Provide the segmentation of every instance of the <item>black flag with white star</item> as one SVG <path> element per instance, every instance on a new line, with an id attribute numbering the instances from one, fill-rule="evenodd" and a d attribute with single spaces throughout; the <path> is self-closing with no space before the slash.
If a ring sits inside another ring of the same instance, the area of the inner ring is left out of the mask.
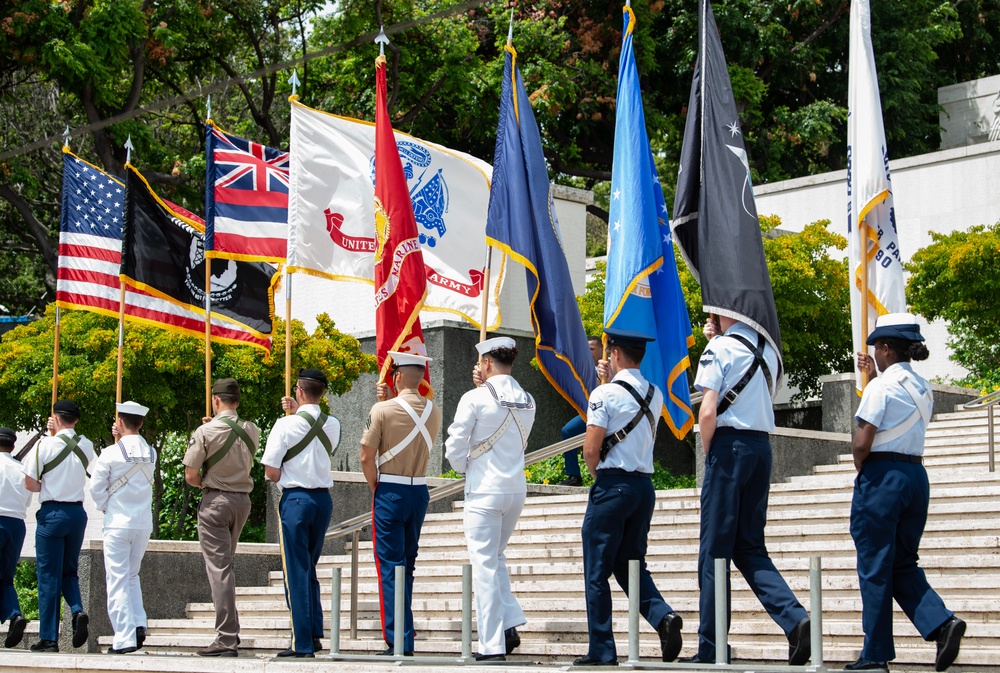
<path id="1" fill-rule="evenodd" d="M 211 309 L 213 314 L 231 323 L 244 326 L 260 336 L 269 337 L 273 331 L 273 285 L 277 278 L 274 267 L 266 263 L 206 258 L 204 252 L 204 222 L 195 215 L 159 198 L 133 166 L 126 165 L 127 192 L 125 206 L 121 272 L 122 279 L 127 285 L 203 315 L 205 295 L 205 263 L 211 263 Z"/>
<path id="2" fill-rule="evenodd" d="M 726 60 L 710 2 L 701 0 L 699 27 L 700 48 L 690 95 L 672 222 L 674 238 L 691 272 L 701 284 L 703 307 L 706 312 L 727 316 L 744 322 L 763 335 L 776 350 L 781 361 L 781 337 L 753 194 L 749 165 L 730 82 Z"/>

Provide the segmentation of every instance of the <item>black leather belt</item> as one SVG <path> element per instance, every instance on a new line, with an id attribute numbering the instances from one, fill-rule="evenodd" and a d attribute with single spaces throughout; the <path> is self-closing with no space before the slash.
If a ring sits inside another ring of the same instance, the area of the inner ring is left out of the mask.
<path id="1" fill-rule="evenodd" d="M 919 456 L 894 452 L 871 452 L 865 462 L 872 461 L 890 461 L 917 464 L 922 464 L 922 457 Z"/>
<path id="2" fill-rule="evenodd" d="M 48 504 L 63 505 L 75 505 L 82 506 L 84 502 L 80 501 L 60 501 L 51 500 L 47 501 L 43 501 L 42 505 Z"/>

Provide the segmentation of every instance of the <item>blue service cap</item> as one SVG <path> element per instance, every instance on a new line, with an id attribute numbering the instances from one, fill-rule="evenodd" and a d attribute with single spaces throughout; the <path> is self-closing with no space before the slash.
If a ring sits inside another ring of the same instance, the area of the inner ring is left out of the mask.
<path id="1" fill-rule="evenodd" d="M 619 346 L 644 350 L 648 342 L 655 341 L 655 337 L 647 335 L 637 331 L 614 328 L 605 328 L 604 333 L 608 336 L 608 346 Z"/>
<path id="2" fill-rule="evenodd" d="M 918 326 L 915 316 L 909 313 L 888 313 L 877 318 L 875 329 L 871 332 L 866 341 L 866 345 L 873 345 L 877 340 L 889 338 L 900 339 L 908 341 L 925 341 Z"/>

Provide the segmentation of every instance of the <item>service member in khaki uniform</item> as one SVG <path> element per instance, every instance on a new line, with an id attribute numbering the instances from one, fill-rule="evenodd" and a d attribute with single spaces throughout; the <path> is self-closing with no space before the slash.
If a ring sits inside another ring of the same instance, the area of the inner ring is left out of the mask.
<path id="1" fill-rule="evenodd" d="M 378 395 L 385 400 L 373 405 L 361 440 L 361 460 L 363 471 L 373 494 L 373 541 L 379 584 L 383 636 L 388 648 L 383 654 L 393 654 L 397 617 L 394 613 L 395 567 L 406 564 L 405 611 L 403 631 L 404 653 L 411 656 L 414 649 L 414 631 L 411 607 L 414 570 L 420 532 L 429 500 L 425 477 L 430 449 L 441 428 L 443 414 L 437 405 L 420 395 L 419 389 L 429 357 L 389 351 L 393 364 L 392 375 L 397 397 L 385 399 L 391 392 L 386 384 L 379 384 Z"/>
<path id="2" fill-rule="evenodd" d="M 250 493 L 254 487 L 250 473 L 259 444 L 260 430 L 254 423 L 239 418 L 237 412 L 241 396 L 239 385 L 234 378 L 216 380 L 212 390 L 212 405 L 215 415 L 195 431 L 184 459 L 186 482 L 192 486 L 203 490 L 198 516 L 198 533 L 216 614 L 215 627 L 218 635 L 210 646 L 197 652 L 201 656 L 236 657 L 240 626 L 235 599 L 236 582 L 234 563 L 238 540 L 250 513 Z"/>

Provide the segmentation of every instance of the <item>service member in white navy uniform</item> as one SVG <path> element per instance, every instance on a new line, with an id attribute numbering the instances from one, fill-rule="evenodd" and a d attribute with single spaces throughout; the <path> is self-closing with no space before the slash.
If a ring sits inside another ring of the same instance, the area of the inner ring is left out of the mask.
<path id="1" fill-rule="evenodd" d="M 476 660 L 502 659 L 521 643 L 516 627 L 526 623 L 524 612 L 512 592 L 505 554 L 506 545 L 515 528 L 524 505 L 526 494 L 526 480 L 524 470 L 524 451 L 536 414 L 535 401 L 510 374 L 517 353 L 516 342 L 508 337 L 496 337 L 476 344 L 479 360 L 473 377 L 482 384 L 463 395 L 457 407 L 453 423 L 449 426 L 445 454 L 454 469 L 465 476 L 464 530 L 471 562 L 477 614 L 478 652 Z"/>
<path id="2" fill-rule="evenodd" d="M 710 340 L 700 360 L 694 386 L 704 394 L 699 414 L 699 427 L 706 457 L 701 499 L 699 560 L 700 616 L 698 653 L 686 663 L 716 663 L 714 558 L 726 558 L 734 563 L 773 620 L 781 627 L 789 642 L 789 665 L 804 665 L 810 657 L 810 619 L 767 554 L 764 534 L 773 456 L 768 434 L 775 428 L 772 399 L 778 383 L 778 354 L 766 339 L 744 323 L 722 315 L 718 324 L 710 318 L 704 332 Z M 730 576 L 727 569 L 727 597 Z"/>
<path id="3" fill-rule="evenodd" d="M 341 431 L 338 419 L 322 412 L 319 404 L 328 386 L 327 376 L 317 369 L 311 368 L 299 371 L 294 398 L 282 397 L 282 407 L 293 414 L 276 420 L 268 437 L 262 460 L 267 478 L 276 484 L 282 493 L 279 503 L 280 535 L 286 598 L 290 614 L 292 639 L 290 647 L 276 656 L 283 657 L 313 658 L 315 652 L 321 649 L 320 639 L 323 635 L 323 615 L 316 569 L 332 513 L 332 500 L 329 490 L 332 486 L 331 457 L 339 444 Z"/>
<path id="4" fill-rule="evenodd" d="M 108 614 L 114 633 L 113 642 L 108 650 L 108 654 L 125 654 L 139 650 L 145 638 L 146 619 L 139 576 L 142 560 L 152 532 L 152 484 L 154 476 L 155 453 L 139 432 L 149 408 L 132 401 L 116 404 L 118 414 L 111 430 L 117 442 L 105 448 L 93 464 L 89 490 L 98 510 L 104 512 L 103 533 L 103 547 L 106 577 Z"/>
<path id="5" fill-rule="evenodd" d="M 655 492 L 651 478 L 653 471 L 653 447 L 657 424 L 664 404 L 661 392 L 643 377 L 639 369 L 647 344 L 654 338 L 634 331 L 606 328 L 609 359 L 598 364 L 600 376 L 613 375 L 611 382 L 599 386 L 590 394 L 587 429 L 583 450 L 586 464 L 595 481 L 590 491 L 582 532 L 589 643 L 588 655 L 574 660 L 574 666 L 617 665 L 617 655 L 612 626 L 612 601 L 609 578 L 613 574 L 620 587 L 628 592 L 628 561 L 637 559 L 640 564 L 640 613 L 659 633 L 662 661 L 674 661 L 682 646 L 682 620 L 664 600 L 655 585 L 645 563 L 648 533 L 655 504 Z"/>
<path id="6" fill-rule="evenodd" d="M 414 632 L 411 606 L 414 568 L 418 550 L 420 532 L 429 500 L 426 473 L 430 450 L 441 428 L 442 416 L 439 406 L 419 393 L 429 358 L 414 354 L 390 351 L 395 398 L 387 383 L 377 384 L 377 396 L 382 400 L 373 406 L 361 438 L 361 466 L 373 495 L 373 544 L 380 591 L 380 608 L 383 638 L 388 647 L 382 654 L 392 655 L 401 620 L 404 655 L 412 655 L 414 648 Z M 405 615 L 395 615 L 395 567 L 405 565 Z"/>
<path id="7" fill-rule="evenodd" d="M 31 500 L 31 492 L 26 489 L 21 464 L 11 455 L 16 442 L 16 433 L 10 428 L 0 426 L 0 623 L 10 622 L 4 644 L 8 648 L 16 647 L 21 641 L 28 620 L 22 615 L 14 583 L 14 575 L 19 561 L 26 532 L 24 520 Z"/>
<path id="8" fill-rule="evenodd" d="M 89 635 L 89 617 L 83 610 L 78 575 L 79 556 L 88 520 L 83 504 L 90 463 L 94 460 L 93 446 L 89 439 L 77 433 L 74 428 L 81 416 L 79 406 L 71 400 L 56 401 L 47 427 L 54 435 L 41 439 L 25 458 L 22 465 L 26 488 L 39 494 L 40 507 L 36 515 L 36 571 L 38 582 L 39 624 L 39 640 L 28 649 L 37 652 L 58 652 L 60 601 L 64 597 L 72 613 L 73 647 L 80 647 L 86 643 Z"/>
<path id="9" fill-rule="evenodd" d="M 910 360 L 925 360 L 929 354 L 914 315 L 904 313 L 881 315 L 865 343 L 874 347 L 874 358 L 859 352 L 859 368 L 875 375 L 875 366 L 882 373 L 865 387 L 855 418 L 859 425 L 851 447 L 858 474 L 854 486 L 850 529 L 857 549 L 857 566 L 863 607 L 862 622 L 865 639 L 859 660 L 845 666 L 846 670 L 888 670 L 888 661 L 894 659 L 892 600 L 896 601 L 925 640 L 936 640 L 935 670 L 944 671 L 955 661 L 967 624 L 953 615 L 929 584 L 918 563 L 918 549 L 928 513 L 929 482 L 922 460 L 926 428 L 933 409 L 933 397 L 929 383 L 913 371 Z"/>

